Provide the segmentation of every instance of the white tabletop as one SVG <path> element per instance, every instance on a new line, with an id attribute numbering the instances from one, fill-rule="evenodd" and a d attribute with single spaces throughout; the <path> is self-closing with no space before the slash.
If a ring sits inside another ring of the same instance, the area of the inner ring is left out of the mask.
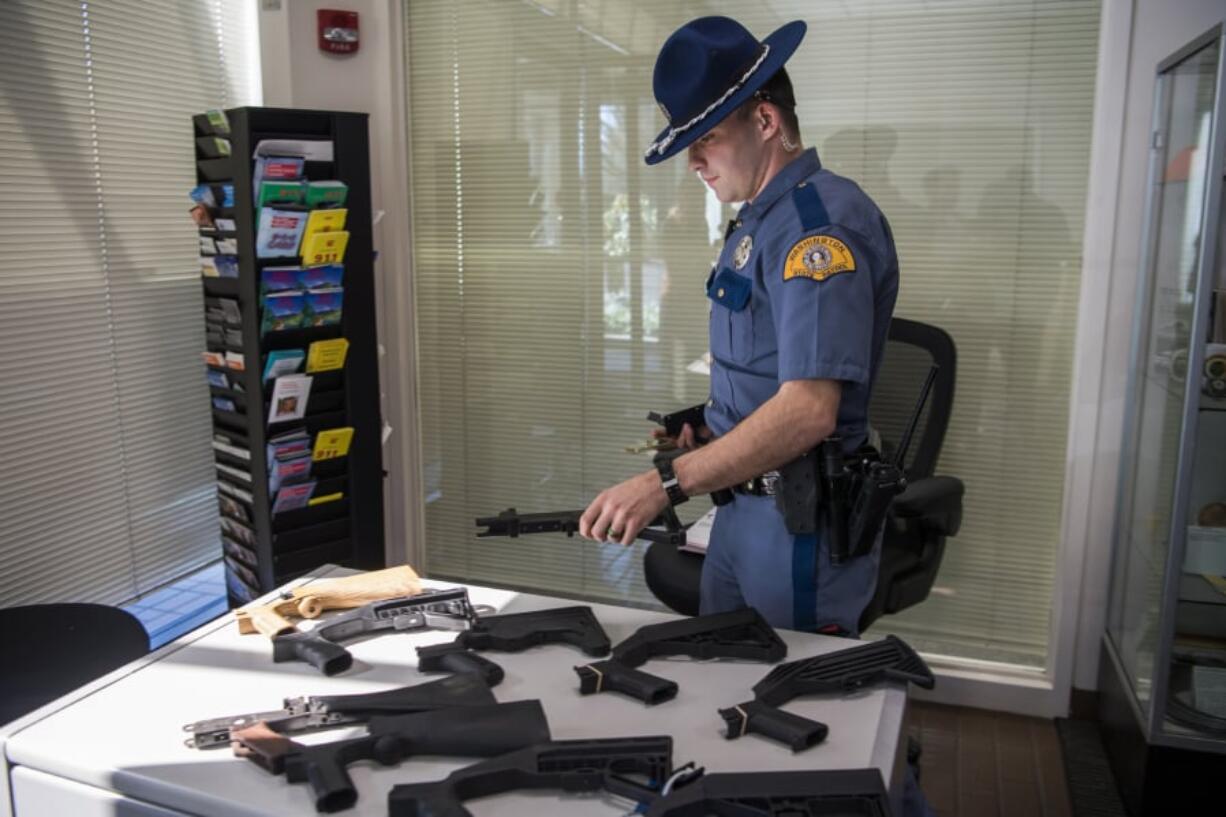
<path id="1" fill-rule="evenodd" d="M 345 644 L 355 658 L 351 670 L 329 679 L 303 663 L 273 664 L 267 638 L 238 633 L 231 614 L 203 627 L 103 680 L 68 704 L 50 705 L 35 716 L 15 723 L 0 738 L 8 762 L 182 812 L 219 817 L 313 814 L 313 797 L 307 784 L 290 784 L 231 754 L 230 749 L 198 750 L 184 746 L 183 724 L 214 717 L 279 708 L 284 697 L 378 691 L 443 677 L 416 672 L 415 647 L 453 640 L 453 632 L 425 631 L 383 635 Z M 799 770 L 878 767 L 896 799 L 902 785 L 895 779 L 906 693 L 901 685 L 892 684 L 852 695 L 800 698 L 785 706 L 788 711 L 829 724 L 829 737 L 820 745 L 798 753 L 755 734 L 727 741 L 718 709 L 752 699 L 751 687 L 771 669 L 765 664 L 728 661 L 700 662 L 685 658 L 651 660 L 639 669 L 678 682 L 680 689 L 676 699 L 653 707 L 616 693 L 581 696 L 573 666 L 595 661 L 569 645 L 551 645 L 516 653 L 484 653 L 505 669 L 506 679 L 493 690 L 498 701 L 540 698 L 555 740 L 668 734 L 674 738 L 674 765 L 692 760 L 710 772 Z M 365 761 L 348 767 L 360 797 L 350 815 L 386 815 L 388 792 L 394 784 L 436 780 L 475 759 L 424 757 L 409 759 L 390 769 Z M 542 792 L 503 794 L 466 803 L 473 815 L 623 815 L 632 803 L 606 795 L 579 796 Z M 592 608 L 614 645 L 643 625 L 678 618 L 672 615 L 593 603 Z M 470 585 L 472 603 L 492 605 L 505 614 L 581 603 Z M 851 647 L 854 641 L 780 630 L 791 660 Z M 360 726 L 293 736 L 302 743 L 319 743 L 362 734 Z"/>

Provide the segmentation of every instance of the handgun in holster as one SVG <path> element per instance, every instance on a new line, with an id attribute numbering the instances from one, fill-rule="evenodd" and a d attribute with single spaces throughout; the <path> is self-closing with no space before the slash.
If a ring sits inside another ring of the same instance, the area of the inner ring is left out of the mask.
<path id="1" fill-rule="evenodd" d="M 842 437 L 830 435 L 815 449 L 780 468 L 780 488 L 775 495 L 788 530 L 794 534 L 812 534 L 820 530 L 825 534 L 832 564 L 839 564 L 870 552 L 892 501 L 907 486 L 904 465 L 906 454 L 939 367 L 934 364 L 930 369 L 893 461 L 884 460 L 875 448 L 865 445 L 849 455 L 844 454 Z"/>

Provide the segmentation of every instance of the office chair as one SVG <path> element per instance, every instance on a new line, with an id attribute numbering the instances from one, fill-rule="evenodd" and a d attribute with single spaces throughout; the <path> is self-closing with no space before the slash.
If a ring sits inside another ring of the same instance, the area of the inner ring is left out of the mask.
<path id="1" fill-rule="evenodd" d="M 943 556 L 946 538 L 955 535 L 960 527 L 964 486 L 959 478 L 933 475 L 952 409 L 956 370 L 956 348 L 950 335 L 935 326 L 901 318 L 893 318 L 869 410 L 870 425 L 882 435 L 882 455 L 892 459 L 918 399 L 923 382 L 933 362 L 940 367 L 903 465 L 909 482 L 905 491 L 893 500 L 885 525 L 877 588 L 859 621 L 861 633 L 884 613 L 896 613 L 924 600 L 931 590 Z M 644 577 L 651 592 L 669 608 L 684 615 L 698 615 L 702 557 L 657 542 L 650 546 L 644 558 Z"/>
<path id="2" fill-rule="evenodd" d="M 139 620 L 122 609 L 96 604 L 64 603 L 0 608 L 0 655 L 5 656 L 0 674 L 0 725 L 8 723 L 149 652 L 148 635 Z"/>

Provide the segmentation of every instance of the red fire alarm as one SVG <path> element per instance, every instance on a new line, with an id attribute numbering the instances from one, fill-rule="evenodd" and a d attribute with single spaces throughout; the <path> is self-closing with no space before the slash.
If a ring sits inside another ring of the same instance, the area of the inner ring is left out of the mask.
<path id="1" fill-rule="evenodd" d="M 321 9 L 317 11 L 318 31 L 318 46 L 321 51 L 333 53 L 351 54 L 357 52 L 360 46 L 358 12 Z"/>

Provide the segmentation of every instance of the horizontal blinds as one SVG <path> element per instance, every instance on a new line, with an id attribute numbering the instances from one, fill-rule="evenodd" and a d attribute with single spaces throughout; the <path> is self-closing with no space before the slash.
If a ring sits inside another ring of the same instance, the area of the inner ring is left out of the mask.
<path id="1" fill-rule="evenodd" d="M 209 401 L 199 362 L 203 341 L 195 232 L 184 203 L 194 181 L 191 113 L 251 101 L 250 94 L 228 95 L 252 84 L 241 75 L 253 64 L 242 44 L 229 50 L 240 64 L 227 68 L 219 38 L 219 3 L 18 2 L 14 10 L 28 24 L 5 26 L 0 121 L 0 235 L 5 271 L 0 278 L 0 343 L 16 351 L 0 362 L 4 386 L 0 415 L 19 445 L 6 446 L 0 529 L 5 604 L 49 600 L 121 601 L 180 575 L 218 556 L 216 509 L 211 467 Z"/>
<path id="2" fill-rule="evenodd" d="M 790 62 L 805 144 L 817 147 L 825 165 L 858 181 L 881 205 L 896 232 L 903 272 L 897 315 L 938 324 L 952 334 L 959 348 L 958 392 L 939 470 L 967 481 L 963 531 L 951 541 L 933 598 L 889 624 L 934 651 L 1034 664 L 1044 662 L 1058 538 L 1099 10 L 1093 2 L 872 2 L 838 5 L 791 2 L 753 10 L 719 3 L 527 4 L 416 2 L 407 4 L 408 76 L 428 556 L 426 568 L 439 574 L 639 602 L 650 600 L 639 575 L 640 552 L 547 536 L 503 540 L 474 538 L 473 518 L 512 505 L 523 511 L 582 507 L 600 489 L 650 465 L 622 448 L 647 434 L 644 412 L 705 400 L 709 383 L 689 365 L 707 349 L 704 283 L 727 210 L 710 200 L 679 159 L 647 169 L 641 153 L 665 124 L 651 97 L 651 71 L 659 45 L 684 20 L 704 14 L 733 14 L 761 37 L 793 18 L 810 22 L 808 38 Z"/>

